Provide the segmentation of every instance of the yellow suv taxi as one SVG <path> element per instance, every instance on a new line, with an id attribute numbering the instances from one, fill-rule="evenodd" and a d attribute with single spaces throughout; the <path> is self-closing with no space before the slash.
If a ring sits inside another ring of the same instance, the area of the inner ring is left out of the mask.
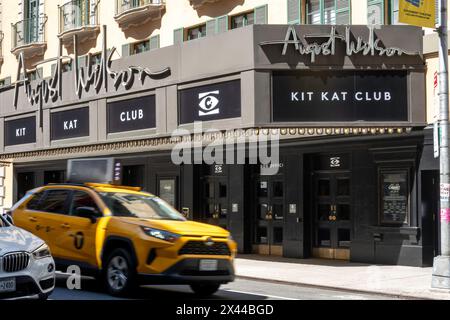
<path id="1" fill-rule="evenodd" d="M 233 261 L 237 248 L 228 231 L 216 226 L 189 221 L 163 200 L 138 188 L 101 184 L 88 183 L 84 184 L 72 184 L 48 185 L 31 190 L 10 210 L 16 225 L 31 232 L 45 240 L 50 248 L 59 270 L 75 265 L 79 266 L 82 274 L 94 276 L 102 281 L 111 295 L 123 295 L 128 293 L 136 286 L 142 284 L 189 284 L 194 292 L 200 295 L 210 295 L 217 291 L 221 285 L 235 280 Z"/>

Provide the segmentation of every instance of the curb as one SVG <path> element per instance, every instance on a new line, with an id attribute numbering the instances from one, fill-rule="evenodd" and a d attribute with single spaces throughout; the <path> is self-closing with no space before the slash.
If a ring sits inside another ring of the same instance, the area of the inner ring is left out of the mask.
<path id="1" fill-rule="evenodd" d="M 247 276 L 236 275 L 236 278 L 246 280 L 250 280 L 278 284 L 282 284 L 294 286 L 298 286 L 311 288 L 315 288 L 327 290 L 334 290 L 352 293 L 368 294 L 382 296 L 387 297 L 398 298 L 406 300 L 440 300 L 442 299 L 420 297 L 412 295 L 402 294 L 393 294 L 374 291 L 358 289 L 352 289 L 332 286 L 318 285 L 306 283 L 294 282 L 279 280 L 268 279 L 255 277 Z"/>

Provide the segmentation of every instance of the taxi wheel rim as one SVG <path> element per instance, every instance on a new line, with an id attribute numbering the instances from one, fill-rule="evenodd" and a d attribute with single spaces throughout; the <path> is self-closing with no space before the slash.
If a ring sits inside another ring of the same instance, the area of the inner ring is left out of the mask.
<path id="1" fill-rule="evenodd" d="M 127 285 L 128 279 L 128 266 L 127 262 L 124 258 L 120 256 L 116 256 L 110 261 L 107 272 L 107 278 L 109 286 L 116 291 L 124 290 L 122 289 Z"/>

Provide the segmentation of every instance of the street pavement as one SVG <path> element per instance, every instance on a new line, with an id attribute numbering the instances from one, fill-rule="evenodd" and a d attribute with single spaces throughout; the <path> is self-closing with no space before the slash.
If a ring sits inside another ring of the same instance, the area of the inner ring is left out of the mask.
<path id="1" fill-rule="evenodd" d="M 346 291 L 322 289 L 312 287 L 284 284 L 263 281 L 240 279 L 238 278 L 236 281 L 223 286 L 211 299 L 230 300 L 379 300 L 392 299 L 394 298 L 375 294 L 366 294 L 354 293 Z M 63 274 L 58 274 L 57 279 L 57 286 L 54 292 L 50 297 L 51 300 L 114 300 L 119 299 L 110 296 L 103 292 L 96 281 L 90 278 L 83 278 L 81 285 L 81 290 L 68 290 L 66 284 L 67 276 Z M 183 300 L 184 299 L 196 299 L 196 297 L 192 292 L 188 286 L 166 286 L 156 285 L 154 286 L 144 286 L 138 289 L 137 292 L 130 298 L 137 299 L 162 299 L 166 298 Z"/>

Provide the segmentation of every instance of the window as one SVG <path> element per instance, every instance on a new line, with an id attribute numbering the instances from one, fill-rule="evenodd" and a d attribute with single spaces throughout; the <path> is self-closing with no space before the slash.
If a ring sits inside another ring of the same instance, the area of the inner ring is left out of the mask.
<path id="1" fill-rule="evenodd" d="M 39 204 L 43 197 L 44 193 L 45 192 L 40 192 L 33 195 L 31 200 L 26 204 L 27 209 L 32 210 L 39 210 Z"/>
<path id="2" fill-rule="evenodd" d="M 37 71 L 38 70 L 35 70 L 31 71 L 26 73 L 28 74 L 26 74 L 29 81 L 33 81 L 37 79 L 38 78 Z"/>
<path id="3" fill-rule="evenodd" d="M 385 6 L 384 4 L 384 0 L 368 0 L 368 25 L 381 25 L 385 23 L 384 18 L 384 10 Z"/>
<path id="4" fill-rule="evenodd" d="M 135 43 L 132 46 L 132 54 L 137 54 L 145 52 L 150 50 L 150 41 L 148 40 L 146 40 L 141 42 Z"/>
<path id="5" fill-rule="evenodd" d="M 191 40 L 201 38 L 206 36 L 206 24 L 205 24 L 198 26 L 187 30 L 187 40 Z"/>
<path id="6" fill-rule="evenodd" d="M 65 72 L 71 71 L 72 69 L 72 62 L 66 62 L 68 63 L 63 63 L 61 66 L 63 74 Z"/>
<path id="7" fill-rule="evenodd" d="M 254 24 L 254 12 L 252 11 L 253 12 L 249 12 L 235 16 L 232 16 L 231 19 L 231 29 L 234 29 Z"/>
<path id="8" fill-rule="evenodd" d="M 391 4 L 390 2 L 391 8 L 391 24 L 399 24 L 399 0 L 391 0 Z"/>
<path id="9" fill-rule="evenodd" d="M 75 191 L 73 194 L 73 198 L 71 207 L 70 211 L 70 215 L 77 215 L 77 209 L 83 207 L 87 207 L 92 208 L 97 211 L 100 216 L 100 211 L 95 201 L 88 193 L 81 191 Z"/>
<path id="10" fill-rule="evenodd" d="M 90 64 L 91 66 L 100 65 L 101 59 L 102 59 L 102 55 L 101 53 L 97 53 L 95 54 L 91 54 L 90 57 Z"/>
<path id="11" fill-rule="evenodd" d="M 350 18 L 350 4 L 349 0 L 306 0 L 306 20 L 307 24 L 349 24 L 351 19 Z"/>
<path id="12" fill-rule="evenodd" d="M 41 211 L 52 213 L 63 214 L 65 214 L 65 206 L 69 191 L 65 190 L 49 190 L 39 206 L 38 210 Z"/>

